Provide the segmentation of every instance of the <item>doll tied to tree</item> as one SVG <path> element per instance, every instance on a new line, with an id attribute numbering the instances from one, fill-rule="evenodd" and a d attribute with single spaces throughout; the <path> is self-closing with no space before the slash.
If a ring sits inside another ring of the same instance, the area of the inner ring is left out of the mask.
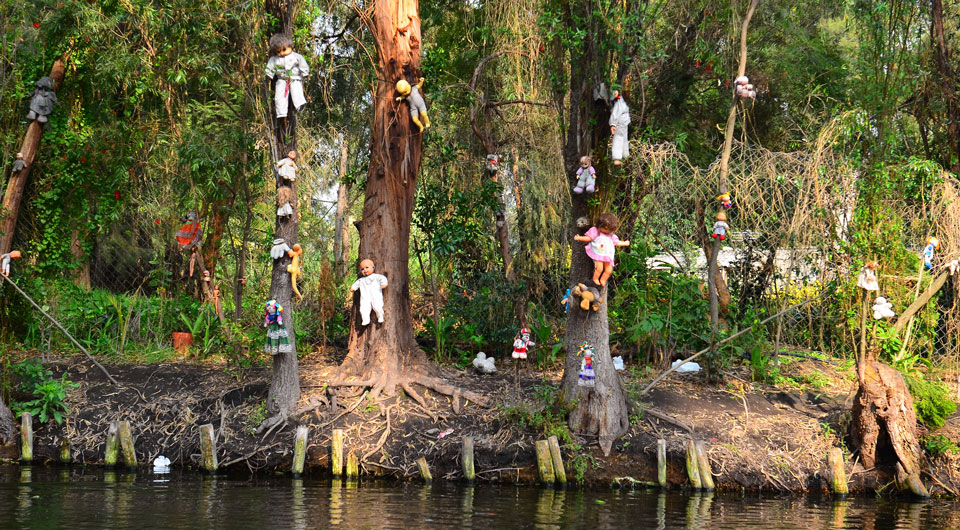
<path id="1" fill-rule="evenodd" d="M 370 314 L 372 310 L 377 314 L 379 324 L 384 322 L 384 303 L 382 291 L 388 286 L 388 279 L 383 275 L 375 273 L 375 263 L 370 259 L 365 259 L 360 262 L 360 271 L 361 277 L 354 282 L 350 288 L 352 292 L 360 291 L 360 313 L 362 320 L 361 325 L 365 326 L 370 324 Z"/>
<path id="2" fill-rule="evenodd" d="M 596 177 L 595 176 L 596 172 L 592 164 L 592 159 L 588 156 L 583 156 L 580 160 L 580 167 L 577 171 L 578 180 L 577 185 L 573 188 L 574 193 L 580 194 L 585 191 L 592 194 L 595 190 Z"/>
<path id="3" fill-rule="evenodd" d="M 586 253 L 594 262 L 593 282 L 597 285 L 605 287 L 614 267 L 615 247 L 625 247 L 630 245 L 630 241 L 620 241 L 614 232 L 619 226 L 619 220 L 613 213 L 602 213 L 597 219 L 595 225 L 588 230 L 585 235 L 577 235 L 573 237 L 576 241 L 589 243 L 585 246 Z"/>
<path id="4" fill-rule="evenodd" d="M 267 336 L 265 342 L 264 351 L 273 355 L 280 353 L 289 353 L 293 351 L 289 339 L 288 333 L 283 323 L 283 307 L 275 300 L 269 300 L 265 305 L 265 311 L 264 324 L 267 329 Z"/>
<path id="5" fill-rule="evenodd" d="M 275 80 L 274 90 L 276 118 L 285 118 L 288 114 L 289 103 L 292 98 L 295 111 L 300 112 L 306 103 L 303 87 L 303 79 L 309 75 L 309 66 L 303 56 L 293 51 L 293 42 L 291 38 L 283 34 L 273 34 L 269 42 L 270 54 L 266 68 L 266 76 L 271 80 Z"/>
<path id="6" fill-rule="evenodd" d="M 420 91 L 425 79 L 421 77 L 416 85 L 412 85 L 404 79 L 398 80 L 395 86 L 396 90 L 400 95 L 395 99 L 398 101 L 406 100 L 409 107 L 411 119 L 418 127 L 421 133 L 430 126 L 430 120 L 427 114 L 427 110 L 425 105 L 425 101 Z"/>
<path id="7" fill-rule="evenodd" d="M 613 91 L 613 104 L 609 120 L 612 138 L 611 153 L 614 165 L 618 166 L 622 164 L 622 160 L 629 155 L 628 128 L 631 120 L 629 108 L 618 90 Z"/>

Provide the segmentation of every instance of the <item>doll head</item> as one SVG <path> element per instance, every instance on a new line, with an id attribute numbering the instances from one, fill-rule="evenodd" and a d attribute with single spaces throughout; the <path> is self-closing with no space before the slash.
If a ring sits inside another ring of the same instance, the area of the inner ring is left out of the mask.
<path id="1" fill-rule="evenodd" d="M 295 150 L 291 150 L 287 153 L 287 157 L 291 159 L 291 160 L 295 160 L 297 156 L 297 152 Z"/>
<path id="2" fill-rule="evenodd" d="M 277 33 L 272 36 L 269 42 L 270 51 L 270 55 L 275 55 L 281 57 L 283 57 L 292 53 L 292 49 L 293 43 L 291 38 L 286 35 L 281 33 Z"/>
<path id="3" fill-rule="evenodd" d="M 370 275 L 374 273 L 375 267 L 373 260 L 369 259 L 365 259 L 360 262 L 360 271 L 361 275 L 365 277 Z"/>
<path id="4" fill-rule="evenodd" d="M 530 332 L 528 328 L 522 328 L 520 331 L 520 336 L 521 340 L 525 341 L 529 341 L 530 339 Z"/>
<path id="5" fill-rule="evenodd" d="M 24 157 L 21 151 L 16 154 L 16 158 L 22 160 Z"/>
<path id="6" fill-rule="evenodd" d="M 17 259 L 21 258 L 21 252 L 18 250 L 14 250 L 10 251 L 9 256 L 12 259 Z"/>
<path id="7" fill-rule="evenodd" d="M 409 82 L 403 79 L 396 82 L 396 89 L 398 93 L 402 96 L 408 96 L 411 92 L 411 86 Z"/>
<path id="8" fill-rule="evenodd" d="M 940 243 L 938 239 L 934 237 L 929 237 L 927 243 L 929 245 L 933 245 L 934 249 L 939 249 L 940 245 Z"/>
<path id="9" fill-rule="evenodd" d="M 592 165 L 592 161 L 590 157 L 591 156 L 582 156 L 580 159 L 580 166 L 585 169 L 591 166 Z"/>
<path id="10" fill-rule="evenodd" d="M 725 212 L 722 210 L 717 213 L 716 218 L 717 221 L 723 221 L 723 222 L 727 221 L 727 217 Z"/>
<path id="11" fill-rule="evenodd" d="M 277 301 L 272 299 L 266 302 L 265 307 L 265 314 L 270 315 L 278 314 L 278 310 L 282 311 L 281 306 L 277 302 Z"/>
<path id="12" fill-rule="evenodd" d="M 616 215 L 609 213 L 601 213 L 597 219 L 595 225 L 599 231 L 606 233 L 611 233 L 616 231 L 619 226 L 619 220 Z"/>

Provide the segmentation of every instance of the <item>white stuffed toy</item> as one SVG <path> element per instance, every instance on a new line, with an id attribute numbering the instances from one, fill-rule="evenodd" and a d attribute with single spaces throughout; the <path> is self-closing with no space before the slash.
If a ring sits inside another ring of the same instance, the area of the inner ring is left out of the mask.
<path id="1" fill-rule="evenodd" d="M 877 297 L 872 308 L 874 318 L 878 320 L 881 319 L 891 318 L 895 316 L 895 313 L 892 309 L 892 304 L 883 297 Z"/>
<path id="2" fill-rule="evenodd" d="M 479 352 L 473 361 L 473 365 L 478 372 L 485 374 L 495 373 L 497 370 L 495 364 L 495 359 L 492 357 L 487 357 L 484 352 Z"/>

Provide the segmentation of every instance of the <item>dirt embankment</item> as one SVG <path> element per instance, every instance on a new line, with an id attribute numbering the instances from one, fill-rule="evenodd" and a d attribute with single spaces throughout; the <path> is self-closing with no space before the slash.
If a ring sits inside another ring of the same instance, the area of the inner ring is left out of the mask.
<path id="1" fill-rule="evenodd" d="M 746 373 L 727 373 L 725 386 L 705 386 L 696 375 L 672 374 L 644 397 L 637 392 L 646 381 L 624 375 L 622 381 L 635 401 L 630 431 L 616 443 L 610 457 L 603 457 L 591 438 L 581 437 L 562 443 L 569 480 L 607 485 L 624 476 L 647 482 L 656 478 L 656 442 L 661 437 L 667 441 L 669 483 L 677 488 L 686 484 L 685 445 L 691 437 L 705 442 L 719 489 L 766 491 L 827 491 L 825 456 L 829 447 L 842 444 L 856 385 L 848 373 L 827 364 L 805 360 L 784 366 L 784 375 L 814 384 L 779 388 L 751 383 Z M 550 411 L 560 374 L 532 370 L 522 373 L 518 389 L 513 386 L 512 374 L 477 375 L 471 370 L 442 369 L 442 375 L 455 384 L 492 397 L 492 409 L 464 402 L 455 413 L 448 398 L 427 392 L 427 408 L 401 395 L 374 403 L 361 395 L 330 395 L 324 385 L 336 368 L 331 362 L 307 359 L 301 363 L 302 408 L 297 421 L 310 426 L 306 474 L 328 473 L 330 439 L 334 428 L 344 429 L 346 451 L 354 451 L 361 461 L 361 473 L 409 478 L 417 477 L 416 459 L 426 457 L 435 478 L 460 479 L 459 453 L 463 436 L 475 438 L 475 465 L 479 481 L 533 482 L 537 479 L 534 445 L 546 427 L 560 425 L 559 415 Z M 220 465 L 231 473 L 290 470 L 295 429 L 291 423 L 260 434 L 255 429 L 265 417 L 269 370 L 254 370 L 236 378 L 220 367 L 184 363 L 108 367 L 121 384 L 115 386 L 80 357 L 55 363 L 51 368 L 81 385 L 67 396 L 72 413 L 63 425 L 50 423 L 36 427 L 35 455 L 38 461 L 58 461 L 61 439 L 69 439 L 76 463 L 102 464 L 108 423 L 119 420 L 131 421 L 139 461 L 144 465 L 162 453 L 177 466 L 199 466 L 199 425 L 214 424 Z M 952 494 L 960 489 L 957 455 L 945 455 L 928 462 L 924 478 L 932 492 Z M 874 490 L 891 481 L 890 468 L 865 469 L 847 452 L 847 470 L 852 491 Z M 937 433 L 960 443 L 960 419 L 956 415 Z"/>

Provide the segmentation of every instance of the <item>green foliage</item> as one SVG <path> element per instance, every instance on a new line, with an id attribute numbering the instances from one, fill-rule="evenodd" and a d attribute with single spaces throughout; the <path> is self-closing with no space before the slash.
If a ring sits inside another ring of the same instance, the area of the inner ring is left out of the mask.
<path id="1" fill-rule="evenodd" d="M 65 415 L 71 413 L 66 403 L 66 392 L 80 385 L 66 379 L 66 374 L 62 375 L 60 380 L 53 378 L 53 373 L 35 359 L 29 359 L 11 366 L 14 374 L 20 378 L 19 391 L 31 399 L 23 401 L 12 401 L 11 407 L 18 415 L 23 412 L 28 412 L 38 419 L 42 424 L 52 419 L 59 424 L 63 422 Z"/>
<path id="2" fill-rule="evenodd" d="M 561 398 L 561 389 L 545 383 L 532 387 L 533 394 L 532 399 L 524 400 L 512 405 L 504 405 L 500 406 L 501 416 L 505 421 L 516 424 L 523 428 L 531 428 L 544 437 L 556 436 L 561 443 L 565 444 L 574 443 L 565 419 L 571 409 L 564 404 Z"/>
<path id="3" fill-rule="evenodd" d="M 914 407 L 919 421 L 933 429 L 938 429 L 944 425 L 948 416 L 954 413 L 957 408 L 956 403 L 950 399 L 948 390 L 942 384 L 924 380 L 921 376 L 908 374 L 904 376 L 910 392 L 914 400 Z"/>
<path id="4" fill-rule="evenodd" d="M 941 435 L 932 435 L 921 437 L 921 442 L 929 454 L 933 457 L 944 455 L 949 453 L 956 454 L 960 454 L 960 447 L 955 443 L 944 435 L 940 434 Z"/>

